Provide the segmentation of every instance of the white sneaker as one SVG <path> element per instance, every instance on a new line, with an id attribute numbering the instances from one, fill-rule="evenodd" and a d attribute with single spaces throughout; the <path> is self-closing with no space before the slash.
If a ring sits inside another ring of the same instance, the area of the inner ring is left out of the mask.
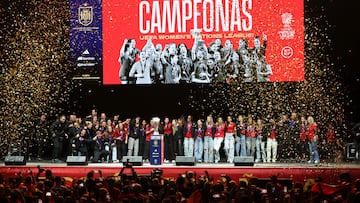
<path id="1" fill-rule="evenodd" d="M 313 162 L 310 160 L 307 162 L 310 164 Z"/>
<path id="2" fill-rule="evenodd" d="M 215 163 L 218 163 L 218 160 L 215 160 Z"/>
<path id="3" fill-rule="evenodd" d="M 165 163 L 169 163 L 169 161 L 165 159 L 164 162 Z"/>
<path id="4" fill-rule="evenodd" d="M 273 163 L 277 162 L 275 161 L 277 160 L 272 160 Z"/>
<path id="5" fill-rule="evenodd" d="M 171 163 L 175 163 L 175 160 L 172 160 Z"/>
<path id="6" fill-rule="evenodd" d="M 319 163 L 319 160 L 315 160 L 314 163 L 317 164 Z"/>

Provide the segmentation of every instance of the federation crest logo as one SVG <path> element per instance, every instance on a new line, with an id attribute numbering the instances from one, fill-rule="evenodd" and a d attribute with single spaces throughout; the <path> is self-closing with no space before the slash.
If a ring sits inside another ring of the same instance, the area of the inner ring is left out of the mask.
<path id="1" fill-rule="evenodd" d="M 93 21 L 93 7 L 86 4 L 79 6 L 78 11 L 78 20 L 81 25 L 86 26 L 90 25 Z"/>
<path id="2" fill-rule="evenodd" d="M 280 39 L 284 40 L 293 39 L 295 34 L 295 30 L 291 27 L 291 25 L 293 21 L 293 15 L 290 13 L 286 12 L 282 14 L 281 17 L 283 25 L 283 28 L 278 32 L 280 36 Z"/>
<path id="3" fill-rule="evenodd" d="M 155 147 L 158 146 L 158 141 L 156 140 L 155 139 L 153 143 Z"/>

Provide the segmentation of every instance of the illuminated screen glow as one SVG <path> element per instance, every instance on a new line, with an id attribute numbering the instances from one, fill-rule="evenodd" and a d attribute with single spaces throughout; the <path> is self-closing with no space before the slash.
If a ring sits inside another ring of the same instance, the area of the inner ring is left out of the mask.
<path id="1" fill-rule="evenodd" d="M 277 0 L 174 0 L 170 1 L 112 0 L 103 0 L 101 5 L 102 13 L 102 56 L 103 84 L 107 85 L 122 84 L 145 84 L 210 83 L 216 81 L 229 82 L 236 80 L 247 82 L 273 82 L 304 81 L 304 0 L 283 1 Z M 243 43 L 239 41 L 247 41 L 247 48 L 239 48 Z"/>

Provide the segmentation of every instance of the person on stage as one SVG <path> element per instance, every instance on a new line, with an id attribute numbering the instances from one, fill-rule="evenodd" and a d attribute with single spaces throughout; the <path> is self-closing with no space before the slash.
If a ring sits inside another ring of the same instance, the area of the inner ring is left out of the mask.
<path id="1" fill-rule="evenodd" d="M 336 157 L 337 152 L 338 154 L 336 143 L 336 138 L 335 133 L 336 133 L 334 125 L 332 122 L 329 122 L 328 127 L 327 125 L 326 135 L 326 139 L 323 140 L 323 145 L 327 147 L 326 148 L 325 150 L 327 155 L 327 159 L 332 162 L 334 162 Z"/>
<path id="2" fill-rule="evenodd" d="M 116 126 L 112 135 L 116 146 L 117 157 L 117 161 L 114 162 L 121 162 L 123 156 L 126 156 L 127 150 L 125 141 L 128 133 L 126 128 L 124 128 L 125 123 L 124 123 L 120 121 L 118 125 Z"/>
<path id="3" fill-rule="evenodd" d="M 195 161 L 200 163 L 202 162 L 203 150 L 203 140 L 205 132 L 205 130 L 202 121 L 199 119 L 195 128 L 194 129 L 195 144 L 194 148 L 195 154 Z"/>
<path id="4" fill-rule="evenodd" d="M 185 127 L 184 122 L 182 117 L 177 119 L 176 127 L 175 138 L 176 152 L 176 156 L 183 156 L 184 154 L 184 143 L 185 131 Z"/>
<path id="5" fill-rule="evenodd" d="M 214 137 L 214 157 L 215 163 L 218 163 L 220 160 L 220 148 L 223 141 L 224 140 L 225 132 L 226 125 L 221 117 L 217 118 L 216 129 Z"/>
<path id="6" fill-rule="evenodd" d="M 94 156 L 92 160 L 93 163 L 98 163 L 103 161 L 107 161 L 107 156 L 109 155 L 109 151 L 105 150 L 105 142 L 107 142 L 107 140 L 99 130 L 98 132 L 97 130 L 96 135 L 93 139 L 93 140 L 95 143 L 94 152 Z"/>
<path id="7" fill-rule="evenodd" d="M 249 115 L 247 122 L 246 138 L 246 142 L 247 156 L 251 156 L 254 157 L 255 155 L 256 138 L 255 125 L 255 124 L 251 115 Z"/>
<path id="8" fill-rule="evenodd" d="M 190 115 L 188 115 L 186 124 L 185 125 L 185 130 L 184 147 L 184 156 L 191 157 L 195 156 L 194 155 L 194 134 L 193 136 L 194 130 L 194 125 L 192 120 L 192 116 Z"/>
<path id="9" fill-rule="evenodd" d="M 130 156 L 138 156 L 139 148 L 140 129 L 141 128 L 140 119 L 140 117 L 136 117 L 134 121 L 131 122 L 129 130 L 128 146 L 128 150 L 127 155 Z"/>
<path id="10" fill-rule="evenodd" d="M 146 135 L 145 140 L 144 151 L 143 158 L 144 162 L 149 162 L 150 154 L 150 144 L 151 136 L 154 134 L 155 130 L 155 125 L 153 120 L 150 120 L 150 122 L 146 127 Z"/>
<path id="11" fill-rule="evenodd" d="M 143 119 L 141 125 L 140 131 L 139 142 L 139 153 L 138 155 L 143 157 L 144 152 L 144 148 L 146 135 L 146 127 L 147 123 L 145 119 Z"/>
<path id="12" fill-rule="evenodd" d="M 165 154 L 164 162 L 167 163 L 171 162 L 175 160 L 175 155 L 173 145 L 174 141 L 174 137 L 173 133 L 172 124 L 170 121 L 169 117 L 165 117 L 163 126 L 164 136 L 164 156 Z"/>
<path id="13" fill-rule="evenodd" d="M 51 126 L 50 127 L 50 132 L 52 136 L 54 147 L 52 158 L 53 162 L 61 162 L 62 155 L 63 149 L 63 144 L 64 140 L 68 138 L 67 132 L 68 132 L 67 126 L 66 117 L 65 115 L 61 115 L 60 118 L 53 122 Z"/>
<path id="14" fill-rule="evenodd" d="M 256 157 L 255 162 L 257 163 L 263 161 L 261 162 L 266 162 L 266 158 L 265 146 L 266 134 L 266 130 L 264 126 L 263 121 L 262 119 L 257 119 L 256 126 L 255 125 L 256 139 Z"/>
<path id="15" fill-rule="evenodd" d="M 235 143 L 235 156 L 239 156 L 243 157 L 246 156 L 246 125 L 244 121 L 244 117 L 241 115 L 239 115 L 237 120 L 237 124 Z"/>
<path id="16" fill-rule="evenodd" d="M 278 145 L 277 141 L 277 137 L 278 127 L 276 122 L 274 119 L 270 119 L 270 124 L 269 128 L 267 132 L 267 142 L 266 146 L 267 154 L 267 162 L 271 162 L 275 163 L 276 162 L 277 154 L 277 145 Z"/>
<path id="17" fill-rule="evenodd" d="M 287 151 L 292 150 L 286 145 L 290 144 L 288 143 L 289 137 L 289 123 L 288 116 L 285 114 L 284 113 L 281 117 L 280 121 L 278 123 L 279 130 L 278 143 L 278 148 L 279 160 L 282 161 L 287 161 L 289 158 L 289 152 Z"/>
<path id="18" fill-rule="evenodd" d="M 47 119 L 45 114 L 42 114 L 39 119 L 35 122 L 35 138 L 38 142 L 38 148 L 36 156 L 36 158 L 39 162 L 40 161 L 43 159 L 45 146 L 45 142 L 48 138 L 48 133 L 49 128 Z"/>
<path id="19" fill-rule="evenodd" d="M 67 135 L 68 135 L 67 139 L 64 140 L 63 145 L 63 154 L 64 156 L 68 156 L 72 154 L 71 140 L 78 134 L 79 134 L 80 131 L 79 127 L 80 127 L 77 123 L 77 116 L 74 114 L 69 116 L 69 120 L 67 123 Z"/>
<path id="20" fill-rule="evenodd" d="M 113 129 L 109 124 L 107 127 L 106 125 L 106 130 L 102 133 L 102 137 L 103 137 L 105 141 L 104 140 L 105 151 L 107 151 L 107 155 L 104 160 L 108 162 L 108 163 L 112 163 L 112 147 L 113 139 L 112 137 Z"/>
<path id="21" fill-rule="evenodd" d="M 214 139 L 214 135 L 216 130 L 215 127 L 214 123 L 213 118 L 210 114 L 207 118 L 205 125 L 206 129 L 205 128 L 204 143 L 204 162 L 207 163 L 213 163 L 214 161 Z"/>
<path id="22" fill-rule="evenodd" d="M 88 159 L 88 143 L 92 142 L 92 139 L 86 137 L 86 130 L 87 129 L 83 128 L 80 133 L 75 136 L 71 141 L 72 151 L 72 155 L 75 156 L 86 156 L 86 159 Z"/>
<path id="23" fill-rule="evenodd" d="M 305 162 L 307 155 L 307 126 L 308 128 L 307 120 L 305 116 L 301 116 L 300 122 L 299 133 L 299 137 L 300 141 L 298 146 L 298 150 L 300 158 L 302 162 Z"/>
<path id="24" fill-rule="evenodd" d="M 318 138 L 319 140 L 318 132 L 318 128 L 316 123 L 315 122 L 313 117 L 312 116 L 308 116 L 308 120 L 307 118 L 308 124 L 307 133 L 309 145 L 310 159 L 308 162 L 309 163 L 314 163 L 316 164 L 320 162 L 318 150 Z"/>
<path id="25" fill-rule="evenodd" d="M 227 158 L 227 162 L 229 163 L 233 163 L 234 159 L 234 149 L 235 141 L 234 136 L 236 132 L 236 124 L 232 121 L 232 117 L 230 116 L 227 117 L 227 118 L 225 134 L 224 143 L 224 148 Z"/>
<path id="26" fill-rule="evenodd" d="M 297 113 L 296 112 L 292 112 L 290 117 L 289 126 L 289 137 L 288 142 L 286 145 L 292 149 L 294 149 L 289 152 L 289 155 L 290 159 L 294 159 L 299 162 L 300 161 L 300 157 L 299 152 L 297 149 L 299 148 L 300 140 L 300 123 L 297 117 Z"/>
<path id="27" fill-rule="evenodd" d="M 91 139 L 91 140 L 95 137 L 96 131 L 95 131 L 93 126 L 94 126 L 92 122 L 90 121 L 86 121 L 85 124 L 84 129 L 86 129 L 86 132 L 85 139 Z M 88 156 L 87 159 L 90 160 L 91 160 L 94 155 L 94 142 L 89 142 L 87 145 L 88 152 Z"/>

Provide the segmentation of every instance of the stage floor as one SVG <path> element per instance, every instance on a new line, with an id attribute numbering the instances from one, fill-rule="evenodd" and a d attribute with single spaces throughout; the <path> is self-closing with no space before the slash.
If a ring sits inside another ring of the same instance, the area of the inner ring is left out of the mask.
<path id="1" fill-rule="evenodd" d="M 334 163 L 307 164 L 309 163 L 254 163 L 254 166 L 236 166 L 232 163 L 216 163 L 211 164 L 207 163 L 197 163 L 193 166 L 178 166 L 174 163 L 164 163 L 161 165 L 152 165 L 144 162 L 142 166 L 133 166 L 138 175 L 150 176 L 151 172 L 155 169 L 160 168 L 163 172 L 163 177 L 168 178 L 177 178 L 179 175 L 184 174 L 188 171 L 191 171 L 197 174 L 197 176 L 204 175 L 206 170 L 215 179 L 220 179 L 223 174 L 227 175 L 236 181 L 243 180 L 247 180 L 254 177 L 261 179 L 269 179 L 269 177 L 274 175 L 281 179 L 287 179 L 296 182 L 306 183 L 315 179 L 320 176 L 328 183 L 337 183 L 340 174 L 349 173 L 353 180 L 360 178 L 360 164 L 354 163 L 332 164 Z M 89 163 L 86 165 L 81 165 L 69 166 L 65 163 L 56 163 L 46 162 L 27 162 L 26 165 L 5 165 L 4 163 L 0 163 L 0 173 L 8 177 L 13 177 L 20 172 L 23 174 L 27 174 L 30 169 L 35 173 L 37 173 L 39 167 L 52 170 L 54 176 L 59 176 L 71 178 L 83 178 L 91 170 L 97 171 L 101 169 L 104 177 L 112 176 L 116 176 L 123 167 L 123 163 Z M 130 169 L 125 169 L 124 173 L 130 175 L 131 173 Z"/>
<path id="2" fill-rule="evenodd" d="M 317 164 L 301 163 L 285 163 L 281 162 L 271 163 L 254 163 L 254 166 L 235 166 L 234 163 L 226 163 L 220 162 L 218 163 L 195 163 L 195 165 L 190 167 L 203 168 L 227 168 L 231 167 L 240 168 L 320 168 L 360 168 L 360 163 L 343 163 L 339 164 L 331 163 L 321 163 Z M 36 167 L 39 165 L 42 167 L 46 166 L 51 167 L 62 167 L 67 166 L 67 162 L 56 163 L 49 161 L 27 161 L 26 165 L 20 166 L 22 165 L 16 167 L 22 167 L 27 166 L 32 167 Z M 184 167 L 184 166 L 177 166 L 175 162 L 173 163 L 163 163 L 160 165 L 152 165 L 146 162 L 142 162 L 142 166 L 134 166 L 134 168 L 161 168 Z M 81 167 L 98 167 L 111 168 L 118 167 L 122 168 L 124 163 L 94 163 L 88 162 L 87 165 Z M 4 162 L 0 162 L 0 167 L 10 166 L 12 165 L 5 165 Z M 190 166 L 185 166 L 186 167 Z"/>

